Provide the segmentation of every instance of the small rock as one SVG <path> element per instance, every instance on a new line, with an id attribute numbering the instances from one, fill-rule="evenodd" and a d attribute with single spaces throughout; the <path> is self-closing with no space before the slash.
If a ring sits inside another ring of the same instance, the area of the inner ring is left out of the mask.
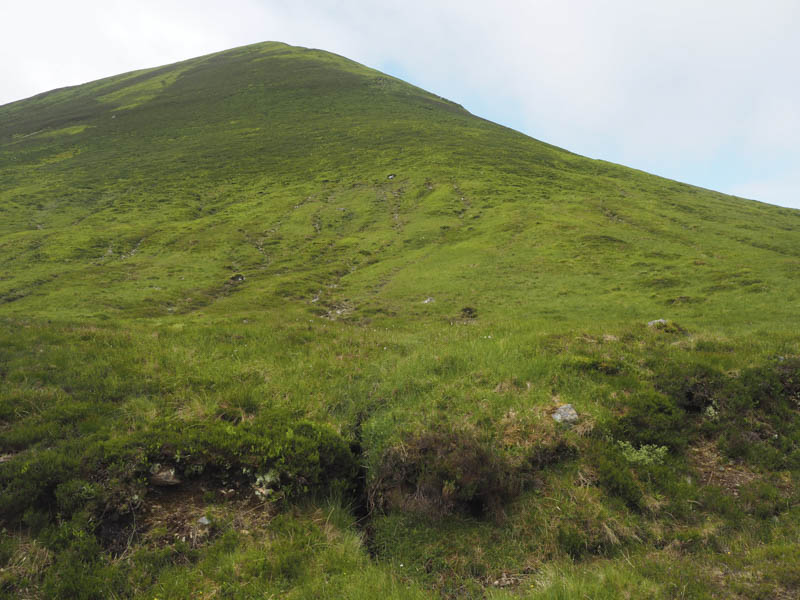
<path id="1" fill-rule="evenodd" d="M 203 516 L 198 519 L 198 522 L 200 525 L 207 526 L 211 524 L 211 521 L 205 516 Z"/>
<path id="2" fill-rule="evenodd" d="M 430 297 L 428 297 L 421 303 L 426 304 L 432 303 L 434 302 L 434 298 Z"/>
<path id="3" fill-rule="evenodd" d="M 230 279 L 231 282 L 241 282 L 245 280 L 245 276 L 240 273 L 238 273 L 233 275 Z"/>
<path id="4" fill-rule="evenodd" d="M 390 180 L 394 179 L 396 175 L 394 174 L 390 174 L 386 177 Z"/>
<path id="5" fill-rule="evenodd" d="M 552 413 L 552 417 L 556 422 L 563 423 L 567 425 L 571 425 L 577 423 L 580 419 L 578 414 L 571 404 L 565 404 L 557 409 Z"/>
<path id="6" fill-rule="evenodd" d="M 175 469 L 170 467 L 171 468 L 161 468 L 152 473 L 150 479 L 151 484 L 158 486 L 172 486 L 180 484 L 181 480 L 175 475 Z"/>
<path id="7" fill-rule="evenodd" d="M 667 320 L 662 318 L 660 319 L 652 320 L 647 323 L 648 327 L 654 328 L 656 327 L 663 326 L 667 325 Z"/>

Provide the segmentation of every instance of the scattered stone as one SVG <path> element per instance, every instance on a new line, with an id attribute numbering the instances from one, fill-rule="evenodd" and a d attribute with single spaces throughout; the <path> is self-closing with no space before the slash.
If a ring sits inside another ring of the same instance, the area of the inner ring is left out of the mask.
<path id="1" fill-rule="evenodd" d="M 397 176 L 394 174 L 390 174 L 386 177 L 390 180 L 394 179 Z"/>
<path id="2" fill-rule="evenodd" d="M 152 485 L 161 486 L 172 486 L 180 484 L 181 480 L 176 476 L 175 469 L 171 467 L 167 468 L 160 468 L 160 466 L 156 465 L 157 468 L 151 473 L 150 481 Z"/>
<path id="3" fill-rule="evenodd" d="M 503 573 L 499 579 L 495 579 L 491 584 L 495 587 L 504 588 L 518 585 L 521 580 L 519 576 Z"/>
<path id="4" fill-rule="evenodd" d="M 207 526 L 211 524 L 211 521 L 205 516 L 203 516 L 198 519 L 198 522 L 200 525 Z"/>
<path id="5" fill-rule="evenodd" d="M 354 311 L 355 307 L 351 302 L 346 300 L 333 305 L 327 313 L 321 316 L 326 319 L 335 320 L 341 317 L 346 317 Z"/>
<path id="6" fill-rule="evenodd" d="M 660 332 L 671 334 L 677 334 L 686 333 L 686 330 L 676 323 L 672 321 L 663 318 L 650 321 L 647 324 L 649 328 L 654 329 Z"/>
<path id="7" fill-rule="evenodd" d="M 426 304 L 432 303 L 434 302 L 434 298 L 430 297 L 428 297 L 421 303 Z"/>
<path id="8" fill-rule="evenodd" d="M 241 282 L 245 280 L 245 276 L 240 273 L 238 273 L 233 275 L 230 279 L 231 282 Z"/>
<path id="9" fill-rule="evenodd" d="M 552 414 L 552 418 L 559 423 L 563 423 L 567 425 L 571 425 L 577 423 L 580 419 L 579 415 L 571 404 L 565 404 L 556 409 Z"/>

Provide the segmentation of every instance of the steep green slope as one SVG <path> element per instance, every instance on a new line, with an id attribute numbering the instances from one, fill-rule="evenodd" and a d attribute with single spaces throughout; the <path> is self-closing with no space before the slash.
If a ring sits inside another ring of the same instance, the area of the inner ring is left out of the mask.
<path id="1" fill-rule="evenodd" d="M 458 106 L 336 56 L 266 44 L 54 92 L 2 107 L 2 249 L 10 277 L 3 280 L 4 311 L 30 314 L 58 304 L 60 315 L 117 317 L 189 312 L 217 301 L 226 279 L 236 271 L 246 272 L 248 284 L 241 303 L 225 301 L 215 308 L 227 314 L 251 303 L 251 297 L 310 301 L 319 290 L 338 282 L 340 289 L 328 296 L 352 301 L 356 314 L 417 304 L 429 296 L 446 295 L 422 312 L 422 317 L 451 314 L 461 300 L 506 315 L 519 301 L 526 316 L 552 312 L 560 319 L 610 317 L 625 320 L 660 314 L 664 303 L 684 297 L 705 305 L 676 309 L 690 319 L 716 317 L 724 327 L 734 306 L 737 320 L 763 320 L 763 306 L 749 314 L 739 301 L 740 293 L 773 295 L 788 300 L 796 293 L 798 213 L 725 197 L 564 152 L 471 116 Z M 641 295 L 642 287 L 652 288 L 653 299 L 629 307 L 631 292 Z M 769 308 L 789 307 L 788 303 L 769 301 Z M 777 312 L 771 321 L 791 315 Z"/>
<path id="2" fill-rule="evenodd" d="M 800 469 L 800 366 L 796 307 L 800 292 L 800 212 L 734 198 L 569 153 L 481 119 L 446 100 L 333 54 L 269 42 L 60 90 L 0 107 L 0 513 L 8 535 L 0 548 L 2 593 L 63 597 L 217 597 L 425 595 L 567 597 L 677 597 L 682 573 L 689 568 L 697 582 L 683 597 L 759 597 L 797 592 L 797 476 Z M 573 429 L 555 425 L 549 413 L 564 402 L 575 405 L 582 419 Z M 153 483 L 166 468 L 183 481 L 173 488 Z M 205 510 L 212 526 L 196 525 Z"/>

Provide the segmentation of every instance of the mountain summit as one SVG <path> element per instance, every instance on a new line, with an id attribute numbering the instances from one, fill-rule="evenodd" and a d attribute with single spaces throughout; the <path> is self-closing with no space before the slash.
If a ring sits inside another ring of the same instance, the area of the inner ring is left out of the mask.
<path id="1" fill-rule="evenodd" d="M 57 303 L 65 314 L 121 316 L 188 312 L 217 303 L 227 279 L 240 271 L 247 276 L 247 294 L 274 305 L 317 298 L 317 308 L 346 302 L 352 319 L 370 312 L 446 314 L 460 303 L 481 304 L 482 311 L 571 320 L 577 317 L 629 320 L 661 315 L 667 302 L 678 317 L 725 320 L 735 306 L 736 321 L 764 318 L 762 307 L 745 317 L 741 291 L 791 296 L 797 289 L 785 268 L 754 277 L 766 262 L 791 263 L 799 254 L 795 231 L 800 213 L 732 198 L 569 153 L 471 115 L 459 105 L 338 56 L 269 42 L 51 92 L 0 107 L 0 171 L 2 175 L 2 250 L 15 264 L 0 285 L 8 310 L 30 313 Z M 631 290 L 652 289 L 641 302 L 630 302 Z M 418 306 L 428 296 L 438 302 Z M 87 292 L 75 295 L 73 283 Z"/>
<path id="2" fill-rule="evenodd" d="M 337 598 L 796 597 L 800 485 L 800 340 L 796 315 L 800 289 L 800 212 L 739 199 L 574 154 L 472 115 L 455 103 L 328 52 L 267 42 L 41 94 L 0 109 L 0 597 L 149 598 Z"/>

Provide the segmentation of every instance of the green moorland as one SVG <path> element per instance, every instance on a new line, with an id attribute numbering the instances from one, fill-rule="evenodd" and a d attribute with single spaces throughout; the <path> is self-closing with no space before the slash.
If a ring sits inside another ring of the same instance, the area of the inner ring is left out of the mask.
<path id="1" fill-rule="evenodd" d="M 330 53 L 269 42 L 50 92 L 0 107 L 0 598 L 494 598 L 797 598 L 800 587 L 800 212 L 723 195 L 570 153 L 471 115 L 454 103 Z M 581 419 L 571 427 L 554 422 L 551 412 L 569 402 Z"/>

